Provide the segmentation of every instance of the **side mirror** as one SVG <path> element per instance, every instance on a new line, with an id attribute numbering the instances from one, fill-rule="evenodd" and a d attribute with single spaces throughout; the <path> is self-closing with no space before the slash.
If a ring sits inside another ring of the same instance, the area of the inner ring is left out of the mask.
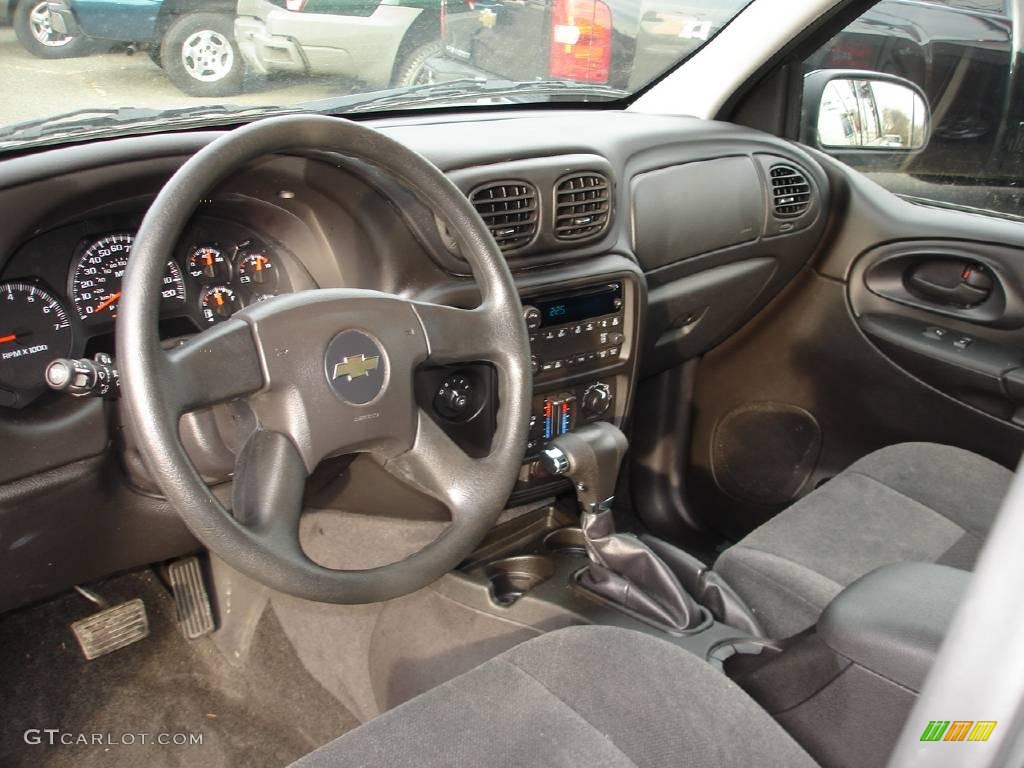
<path id="1" fill-rule="evenodd" d="M 930 136 L 931 118 L 927 98 L 918 86 L 906 79 L 877 72 L 844 70 L 817 70 L 804 78 L 801 142 L 835 155 L 854 153 L 865 155 L 872 153 L 890 155 L 916 153 L 926 147 Z"/>

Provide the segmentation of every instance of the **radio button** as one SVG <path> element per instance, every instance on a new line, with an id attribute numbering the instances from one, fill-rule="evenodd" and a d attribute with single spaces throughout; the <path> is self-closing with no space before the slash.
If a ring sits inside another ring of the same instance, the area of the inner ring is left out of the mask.
<path id="1" fill-rule="evenodd" d="M 543 319 L 540 310 L 536 307 L 528 305 L 523 307 L 523 316 L 528 330 L 532 331 L 540 328 Z"/>

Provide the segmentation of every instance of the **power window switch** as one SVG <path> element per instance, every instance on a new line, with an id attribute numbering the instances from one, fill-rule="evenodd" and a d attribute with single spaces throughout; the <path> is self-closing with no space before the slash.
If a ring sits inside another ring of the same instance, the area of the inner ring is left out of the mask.
<path id="1" fill-rule="evenodd" d="M 965 337 L 960 337 L 954 340 L 953 345 L 956 349 L 961 350 L 965 350 L 969 348 L 973 343 L 974 339 L 970 337 L 964 336 Z"/>
<path id="2" fill-rule="evenodd" d="M 943 339 L 947 336 L 949 332 L 947 329 L 939 327 L 927 327 L 923 333 L 925 336 L 936 339 Z"/>

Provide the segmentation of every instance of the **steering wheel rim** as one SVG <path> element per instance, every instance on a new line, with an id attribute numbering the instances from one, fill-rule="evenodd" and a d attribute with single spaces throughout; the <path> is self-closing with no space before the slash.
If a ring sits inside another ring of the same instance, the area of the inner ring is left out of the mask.
<path id="1" fill-rule="evenodd" d="M 492 527 L 515 483 L 525 444 L 530 397 L 529 350 L 520 301 L 508 266 L 486 227 L 464 195 L 427 159 L 373 129 L 346 120 L 322 116 L 295 115 L 264 119 L 223 135 L 186 161 L 162 189 L 141 224 L 125 274 L 117 324 L 117 354 L 123 394 L 142 454 L 155 482 L 199 541 L 233 567 L 278 591 L 320 602 L 365 603 L 394 598 L 428 585 L 462 561 Z M 253 305 L 169 352 L 162 349 L 158 332 L 160 285 L 165 266 L 201 198 L 249 162 L 268 155 L 314 150 L 332 152 L 368 163 L 400 181 L 446 220 L 473 272 L 482 300 L 475 310 L 462 310 L 369 291 L 318 288 Z M 452 521 L 435 541 L 402 561 L 370 569 L 341 571 L 315 564 L 300 548 L 298 530 L 305 479 L 322 457 L 357 451 L 371 453 L 390 473 L 441 501 L 451 512 Z M 490 454 L 477 460 L 465 455 L 413 401 L 412 374 L 421 364 L 486 361 L 496 368 L 499 400 L 496 430 Z M 219 402 L 243 399 L 259 424 L 237 457 L 231 512 L 221 503 L 194 467 L 179 439 L 178 423 L 182 413 Z M 381 389 L 365 403 L 362 376 L 369 360 Z M 339 355 L 359 348 L 378 354 Z M 361 368 L 351 369 L 348 361 L 361 357 Z M 348 444 L 331 447 L 343 435 Z"/>

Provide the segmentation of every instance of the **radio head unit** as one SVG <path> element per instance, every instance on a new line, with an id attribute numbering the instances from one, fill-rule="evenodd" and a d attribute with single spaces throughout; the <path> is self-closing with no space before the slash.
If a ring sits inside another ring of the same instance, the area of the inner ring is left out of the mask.
<path id="1" fill-rule="evenodd" d="M 533 371 L 537 379 L 555 379 L 593 369 L 597 370 L 618 362 L 621 358 L 625 336 L 623 287 L 621 281 L 559 294 L 550 294 L 529 299 L 524 308 L 524 315 L 530 334 Z"/>

